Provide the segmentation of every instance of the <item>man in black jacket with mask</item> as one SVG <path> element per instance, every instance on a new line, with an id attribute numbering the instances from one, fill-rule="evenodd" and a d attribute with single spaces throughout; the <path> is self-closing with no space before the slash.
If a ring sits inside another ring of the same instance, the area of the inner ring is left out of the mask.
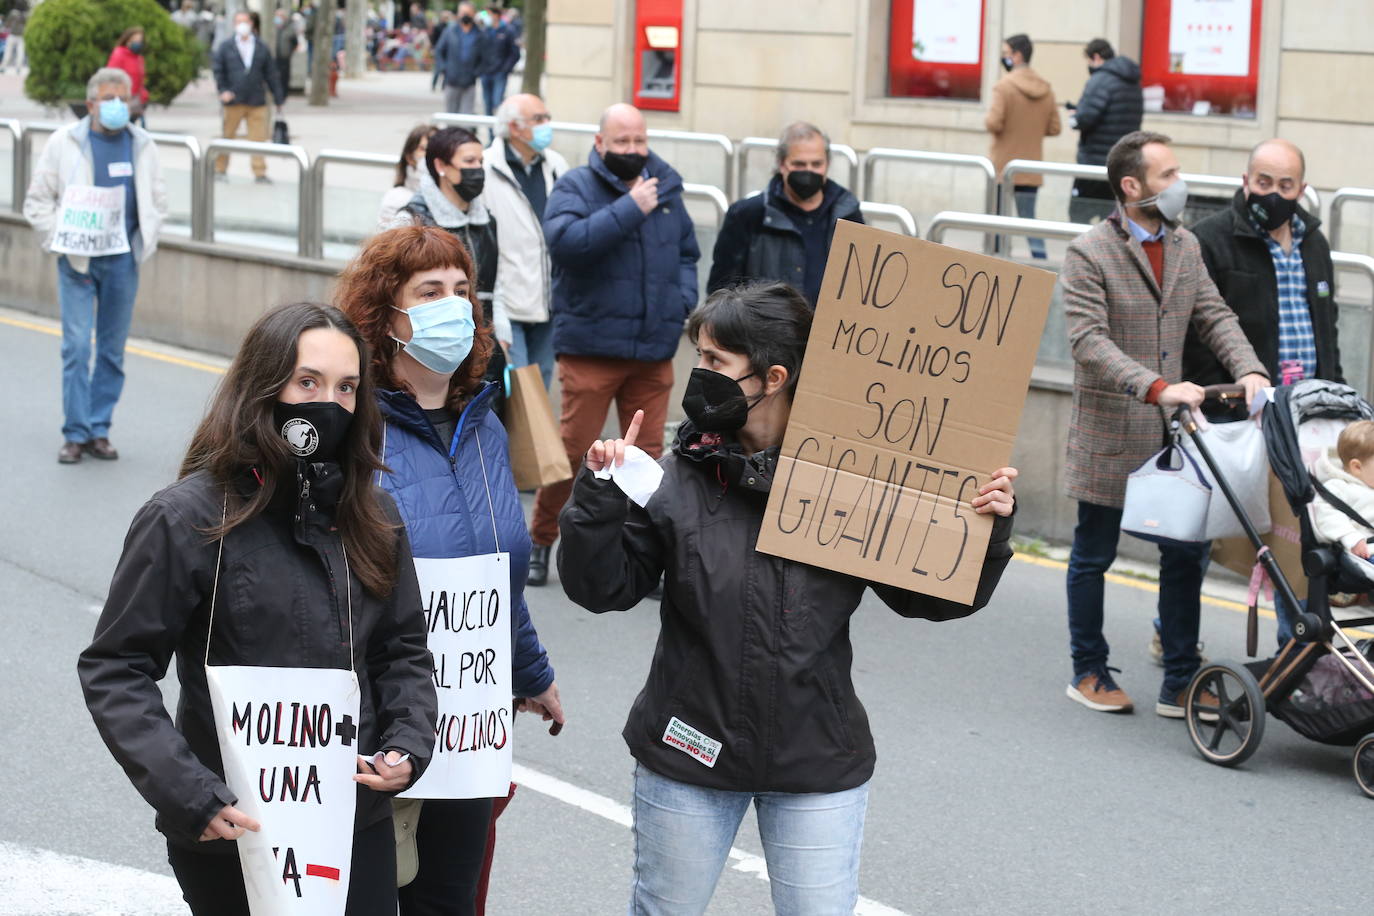
<path id="1" fill-rule="evenodd" d="M 837 220 L 845 219 L 863 223 L 859 202 L 852 193 L 827 177 L 830 160 L 830 138 L 815 125 L 798 121 L 784 129 L 777 146 L 777 172 L 764 191 L 736 202 L 727 212 L 713 251 L 713 262 L 707 286 L 708 293 L 743 280 L 777 280 L 795 287 L 814 308 Z"/>
<path id="2" fill-rule="evenodd" d="M 1193 227 L 1209 274 L 1229 307 L 1235 312 L 1248 339 L 1272 380 L 1283 378 L 1285 366 L 1301 371 L 1301 377 L 1344 382 L 1337 337 L 1338 311 L 1334 298 L 1334 273 L 1328 241 L 1320 230 L 1320 219 L 1299 205 L 1305 189 L 1305 159 L 1294 144 L 1278 138 L 1261 142 L 1252 150 L 1240 189 L 1228 209 L 1204 218 Z M 1191 330 L 1184 349 L 1183 378 L 1204 386 L 1229 382 L 1229 376 Z"/>
<path id="3" fill-rule="evenodd" d="M 1073 124 L 1080 134 L 1076 161 L 1081 164 L 1105 165 L 1109 151 L 1121 137 L 1141 129 L 1144 107 L 1139 65 L 1128 58 L 1118 56 L 1108 41 L 1098 38 L 1085 45 L 1084 54 L 1088 61 L 1089 79 L 1076 106 L 1071 102 L 1065 106 L 1074 112 Z M 1070 220 L 1085 224 L 1096 218 L 1105 218 L 1115 207 L 1114 197 L 1108 182 L 1086 179 L 1075 179 L 1070 206 Z"/>

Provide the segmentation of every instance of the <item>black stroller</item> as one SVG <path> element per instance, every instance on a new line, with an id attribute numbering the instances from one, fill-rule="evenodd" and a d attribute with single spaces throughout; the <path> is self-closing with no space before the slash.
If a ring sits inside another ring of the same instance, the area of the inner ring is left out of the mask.
<path id="1" fill-rule="evenodd" d="M 1189 734 L 1198 752 L 1211 763 L 1230 767 L 1244 762 L 1257 750 L 1264 734 L 1265 709 L 1305 737 L 1327 745 L 1354 747 L 1353 776 L 1364 794 L 1374 798 L 1374 639 L 1355 643 L 1344 630 L 1374 624 L 1374 616 L 1333 620 L 1329 597 L 1337 592 L 1373 592 L 1356 559 L 1338 546 L 1322 543 L 1316 538 L 1307 508 L 1314 498 L 1329 498 L 1313 480 L 1303 461 L 1298 435 L 1302 424 L 1321 417 L 1347 422 L 1374 418 L 1374 408 L 1348 386 L 1317 380 L 1308 380 L 1275 389 L 1275 399 L 1264 407 L 1263 432 L 1270 465 L 1299 521 L 1303 571 L 1308 580 L 1306 607 L 1302 607 L 1274 557 L 1264 546 L 1235 492 L 1225 480 L 1186 406 L 1174 418 L 1192 437 L 1193 442 L 1242 525 L 1277 593 L 1276 612 L 1287 615 L 1294 635 L 1274 658 L 1241 664 L 1219 661 L 1204 663 L 1187 688 L 1184 703 Z M 1252 600 L 1247 637 L 1247 655 L 1256 656 L 1257 613 Z M 1237 386 L 1213 386 L 1207 396 L 1224 401 L 1244 396 Z M 1338 510 L 1349 513 L 1354 511 L 1332 499 Z"/>

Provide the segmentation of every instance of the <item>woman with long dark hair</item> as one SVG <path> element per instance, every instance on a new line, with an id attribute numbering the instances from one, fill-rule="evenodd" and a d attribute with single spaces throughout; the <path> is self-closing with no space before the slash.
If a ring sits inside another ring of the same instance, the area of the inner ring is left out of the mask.
<path id="1" fill-rule="evenodd" d="M 415 557 L 442 559 L 509 555 L 512 666 L 497 682 L 510 685 L 520 706 L 561 728 L 564 717 L 554 673 L 532 623 L 523 594 L 531 545 L 520 500 L 512 476 L 505 430 L 491 410 L 498 383 L 482 382 L 495 345 L 473 291 L 474 265 L 458 238 L 437 227 L 408 227 L 383 232 L 371 239 L 341 275 L 335 298 L 371 344 L 374 377 L 384 421 L 381 486 L 394 495 L 406 524 Z M 489 859 L 488 826 L 493 817 L 493 799 L 425 799 L 417 830 L 418 874 L 401 892 L 402 916 L 475 913 L 485 862 Z"/>
<path id="2" fill-rule="evenodd" d="M 434 125 L 420 124 L 413 128 L 407 136 L 397 163 L 394 184 L 383 196 L 378 218 L 378 228 L 383 231 L 394 222 L 400 210 L 408 204 L 419 190 L 420 176 L 425 170 L 425 155 L 429 138 L 438 130 Z"/>
<path id="3" fill-rule="evenodd" d="M 380 429 L 366 343 L 352 323 L 336 308 L 302 302 L 269 311 L 252 326 L 190 444 L 177 482 L 157 494 L 138 512 L 131 525 L 92 644 L 81 654 L 78 669 L 88 708 L 111 753 L 157 814 L 157 828 L 167 836 L 169 861 L 193 914 L 243 914 L 249 910 L 236 840 L 261 826 L 227 782 L 211 695 L 217 666 L 252 666 L 273 669 L 341 669 L 355 676 L 359 696 L 356 740 L 359 756 L 348 905 L 350 915 L 395 911 L 395 850 L 388 795 L 406 788 L 422 771 L 432 752 L 436 700 L 411 549 L 393 502 L 371 480 L 379 468 Z M 176 720 L 169 718 L 157 685 L 175 656 L 180 689 Z"/>
<path id="4" fill-rule="evenodd" d="M 632 504 L 612 480 L 599 480 L 594 473 L 622 463 L 643 419 L 638 412 L 623 439 L 593 443 L 560 522 L 559 570 L 567 596 L 593 612 L 631 609 L 645 598 L 663 576 L 661 629 L 650 672 L 622 733 L 636 761 L 633 798 L 634 876 L 630 913 L 701 914 L 707 907 L 741 821 L 750 806 L 756 807 L 775 909 L 787 915 L 853 913 L 858 894 L 858 866 L 869 783 L 876 757 L 866 714 L 853 688 L 849 621 L 868 588 L 901 616 L 943 620 L 966 616 L 987 603 L 1008 561 L 1015 468 L 998 469 L 970 502 L 974 512 L 996 516 L 973 606 L 966 606 L 758 552 L 756 545 L 775 474 L 812 321 L 811 307 L 795 288 L 776 283 L 722 289 L 692 313 L 687 330 L 700 355 L 685 392 L 683 422 L 655 493 Z"/>

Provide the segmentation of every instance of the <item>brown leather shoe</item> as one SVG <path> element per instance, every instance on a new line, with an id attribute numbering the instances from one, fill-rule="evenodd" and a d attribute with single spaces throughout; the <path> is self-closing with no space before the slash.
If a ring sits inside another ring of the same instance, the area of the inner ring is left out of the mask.
<path id="1" fill-rule="evenodd" d="M 1095 711 L 1119 713 L 1129 713 L 1133 711 L 1133 703 L 1128 695 L 1115 684 L 1108 676 L 1104 677 L 1094 674 L 1089 674 L 1081 679 L 1077 684 L 1069 684 L 1066 693 L 1070 698 Z"/>
<path id="2" fill-rule="evenodd" d="M 66 464 L 72 464 L 79 463 L 86 446 L 82 443 L 66 441 L 59 451 L 58 459 L 59 463 Z"/>
<path id="3" fill-rule="evenodd" d="M 116 460 L 119 456 L 117 450 L 113 447 L 108 438 L 101 437 L 96 438 L 85 444 L 84 448 L 87 453 L 98 459 L 105 460 Z"/>

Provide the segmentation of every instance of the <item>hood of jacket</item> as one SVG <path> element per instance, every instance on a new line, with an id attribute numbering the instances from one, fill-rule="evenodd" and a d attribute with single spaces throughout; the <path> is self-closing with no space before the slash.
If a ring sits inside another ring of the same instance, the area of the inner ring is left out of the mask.
<path id="1" fill-rule="evenodd" d="M 680 422 L 672 449 L 674 454 L 688 462 L 717 468 L 717 479 L 724 489 L 736 487 L 766 495 L 770 492 L 781 449 L 777 445 L 750 455 L 734 437 L 715 433 L 704 433 L 696 430 L 689 419 Z"/>
<path id="2" fill-rule="evenodd" d="M 1317 481 L 1328 486 L 1334 483 L 1338 486 L 1349 486 L 1367 489 L 1366 485 L 1343 468 L 1334 447 L 1322 452 L 1313 463 L 1313 473 Z"/>
<path id="3" fill-rule="evenodd" d="M 645 168 L 648 176 L 659 179 L 658 194 L 660 199 L 681 193 L 683 181 L 678 172 L 651 150 L 648 155 Z M 630 187 L 611 172 L 594 146 L 588 153 L 588 166 L 600 179 L 622 192 L 628 193 Z"/>
<path id="4" fill-rule="evenodd" d="M 490 216 L 481 195 L 469 202 L 469 209 L 465 212 L 449 200 L 437 186 L 426 168 L 419 170 L 419 185 L 417 195 L 423 202 L 437 225 L 446 229 L 461 228 L 470 225 L 484 225 L 490 222 Z"/>
<path id="5" fill-rule="evenodd" d="M 1022 67 L 1011 71 L 1002 78 L 1028 98 L 1032 100 L 1042 98 L 1051 91 L 1050 83 L 1029 67 Z"/>
<path id="6" fill-rule="evenodd" d="M 1141 71 L 1139 65 L 1131 59 L 1123 56 L 1116 56 L 1105 62 L 1098 72 L 1108 74 L 1127 83 L 1139 84 L 1141 76 Z"/>

